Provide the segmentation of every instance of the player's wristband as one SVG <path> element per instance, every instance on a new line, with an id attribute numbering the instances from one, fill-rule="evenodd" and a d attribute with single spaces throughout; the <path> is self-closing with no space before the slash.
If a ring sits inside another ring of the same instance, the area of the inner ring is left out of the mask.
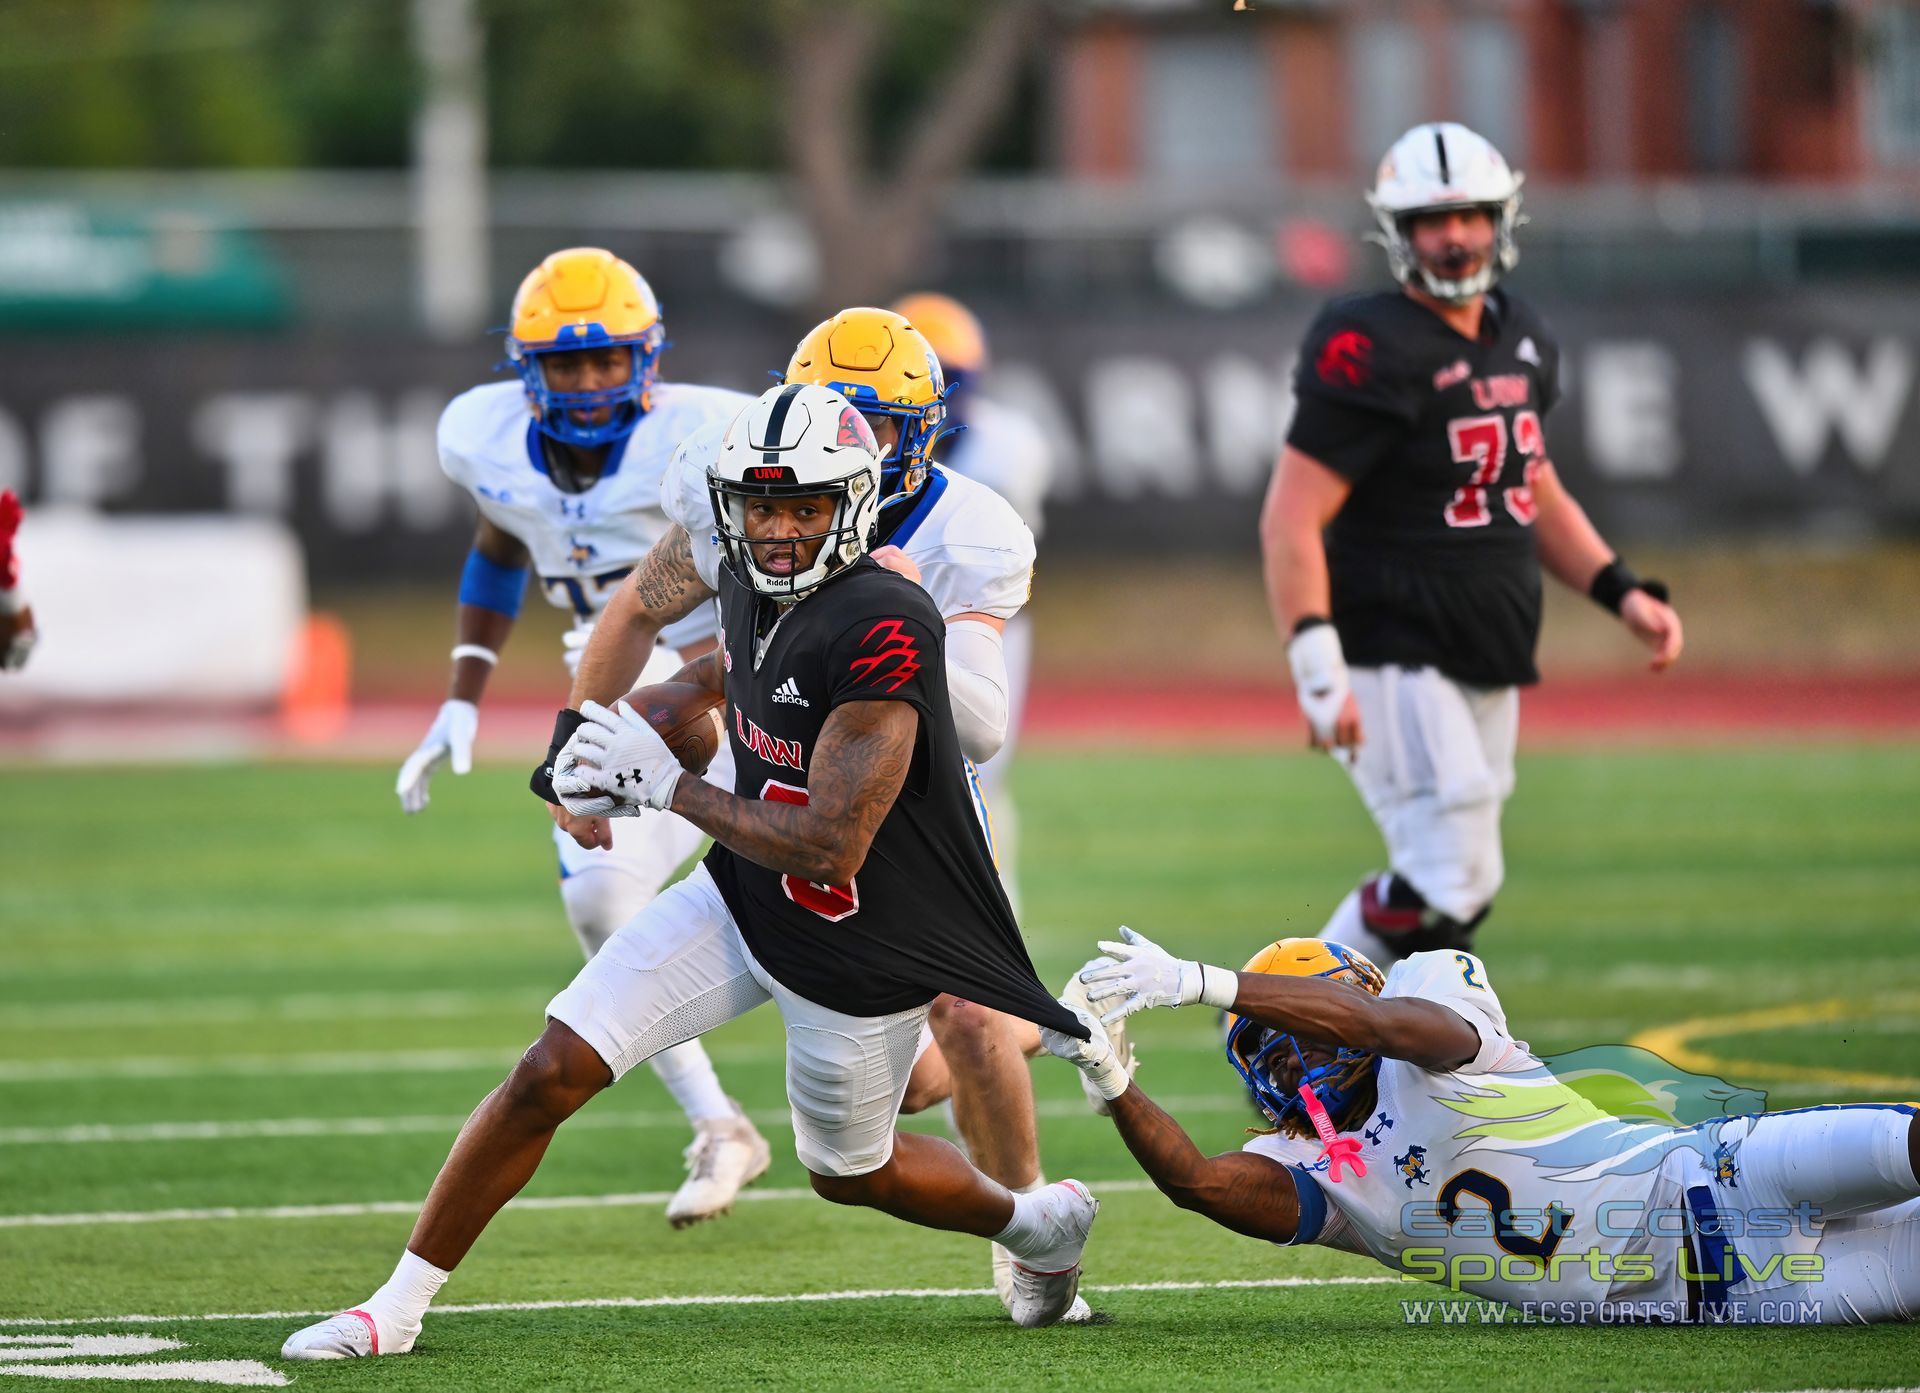
<path id="1" fill-rule="evenodd" d="M 580 711 L 566 707 L 557 714 L 552 740 L 546 759 L 533 772 L 529 785 L 532 791 L 546 803 L 556 804 L 562 801 L 552 785 L 553 765 L 566 745 L 586 719 Z"/>
<path id="2" fill-rule="evenodd" d="M 1202 984 L 1200 1003 L 1222 1010 L 1231 1010 L 1237 998 L 1239 973 L 1211 965 L 1201 964 Z"/>
<path id="3" fill-rule="evenodd" d="M 451 651 L 450 658 L 456 662 L 464 658 L 476 658 L 492 666 L 498 666 L 499 656 L 497 652 L 482 645 L 470 643 L 463 643 L 455 646 Z"/>
<path id="4" fill-rule="evenodd" d="M 1324 615 L 1310 614 L 1298 618 L 1292 627 L 1289 637 L 1296 637 L 1302 633 L 1313 628 L 1331 624 L 1331 619 Z"/>
<path id="5" fill-rule="evenodd" d="M 1589 596 L 1600 606 L 1617 615 L 1627 594 L 1638 588 L 1663 603 L 1669 599 L 1668 586 L 1657 580 L 1640 578 L 1616 556 L 1595 575 L 1589 587 Z"/>

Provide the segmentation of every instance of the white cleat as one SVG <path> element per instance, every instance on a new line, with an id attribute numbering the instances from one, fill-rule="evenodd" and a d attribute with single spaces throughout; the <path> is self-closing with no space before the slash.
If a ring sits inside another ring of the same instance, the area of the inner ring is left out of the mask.
<path id="1" fill-rule="evenodd" d="M 283 1345 L 280 1357 L 285 1360 L 313 1360 L 338 1359 L 407 1353 L 411 1351 L 421 1328 L 417 1325 L 403 1336 L 390 1329 L 383 1340 L 376 1319 L 364 1310 L 356 1308 L 302 1329 L 289 1336 Z"/>
<path id="2" fill-rule="evenodd" d="M 1029 1328 L 1046 1326 L 1063 1321 L 1075 1305 L 1081 1272 L 1080 1261 L 1099 1203 L 1078 1180 L 1063 1180 L 1034 1193 L 1045 1198 L 1053 1244 L 1028 1259 L 1015 1258 L 1011 1265 L 1012 1285 L 1008 1311 L 1016 1325 Z"/>
<path id="3" fill-rule="evenodd" d="M 1130 1080 L 1137 1070 L 1138 1061 L 1127 1030 L 1127 1018 L 1123 1018 L 1104 1027 L 1117 1061 Z M 1090 1001 L 1076 970 L 1060 994 L 1060 1000 L 1071 1006 L 1079 1006 L 1098 1019 L 1102 1011 Z M 1085 1075 L 1076 1070 L 1075 1074 L 1090 1106 L 1098 1116 L 1110 1116 L 1110 1103 L 1102 1096 Z"/>
<path id="4" fill-rule="evenodd" d="M 991 1245 L 993 1288 L 1000 1302 L 1011 1314 L 1013 1303 L 1013 1270 L 1014 1258 L 1010 1252 L 1000 1244 L 995 1243 Z M 1084 1298 L 1076 1294 L 1070 1307 L 1059 1321 L 1064 1324 L 1077 1324 L 1092 1323 L 1096 1317 Z"/>
<path id="5" fill-rule="evenodd" d="M 726 1213 L 742 1188 L 762 1176 L 770 1166 L 770 1146 L 735 1102 L 735 1115 L 729 1119 L 697 1122 L 695 1140 L 683 1151 L 689 1175 L 670 1200 L 665 1214 L 676 1230 Z"/>

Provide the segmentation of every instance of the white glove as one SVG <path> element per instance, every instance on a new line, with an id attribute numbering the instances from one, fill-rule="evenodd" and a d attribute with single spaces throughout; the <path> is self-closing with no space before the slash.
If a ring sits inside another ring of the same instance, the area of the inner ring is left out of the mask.
<path id="1" fill-rule="evenodd" d="M 402 765 L 396 784 L 396 792 L 405 813 L 416 814 L 430 802 L 428 788 L 433 773 L 449 759 L 456 776 L 470 773 L 478 718 L 477 706 L 472 702 L 450 698 L 440 708 L 424 740 Z"/>
<path id="2" fill-rule="evenodd" d="M 593 789 L 586 781 L 587 770 L 581 769 L 581 761 L 571 737 L 554 761 L 550 781 L 561 804 L 570 814 L 583 817 L 635 816 L 641 810 L 636 804 L 622 808 L 621 800 Z"/>
<path id="3" fill-rule="evenodd" d="M 564 776 L 557 767 L 554 788 L 566 798 L 590 790 L 612 795 L 622 804 L 635 805 L 627 812 L 617 805 L 607 816 L 630 815 L 641 807 L 667 811 L 683 769 L 676 757 L 644 718 L 623 700 L 611 710 L 591 700 L 579 708 L 585 720 L 565 748 L 577 757 L 578 764 Z"/>
<path id="4" fill-rule="evenodd" d="M 1151 940 L 1122 925 L 1120 942 L 1102 941 L 1098 945 L 1112 961 L 1090 963 L 1079 975 L 1089 1000 L 1099 1006 L 1111 1003 L 1102 1014 L 1102 1021 L 1111 1023 L 1142 1010 L 1163 1006 L 1176 1007 L 1201 1001 L 1225 1010 L 1231 1007 L 1238 990 L 1237 974 L 1194 961 L 1178 960 Z"/>
<path id="5" fill-rule="evenodd" d="M 1042 1027 L 1041 1041 L 1048 1052 L 1075 1065 L 1082 1073 L 1088 1084 L 1104 1099 L 1110 1102 L 1126 1092 L 1131 1082 L 1130 1076 L 1119 1060 L 1103 1027 L 1082 1007 L 1063 1001 L 1064 1005 L 1089 1029 L 1090 1039 L 1083 1041 L 1073 1036 Z"/>
<path id="6" fill-rule="evenodd" d="M 1317 623 L 1295 634 L 1288 644 L 1287 651 L 1298 703 L 1317 741 L 1324 745 L 1331 745 L 1339 715 L 1350 691 L 1348 670 L 1337 630 L 1331 623 Z"/>
<path id="7" fill-rule="evenodd" d="M 593 634 L 593 623 L 588 623 L 570 629 L 563 634 L 563 661 L 570 676 L 576 677 L 585 650 Z"/>

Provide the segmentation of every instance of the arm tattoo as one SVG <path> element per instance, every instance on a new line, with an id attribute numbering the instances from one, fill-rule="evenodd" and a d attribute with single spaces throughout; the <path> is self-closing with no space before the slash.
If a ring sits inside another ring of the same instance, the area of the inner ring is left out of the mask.
<path id="1" fill-rule="evenodd" d="M 675 524 L 653 547 L 634 570 L 632 584 L 644 608 L 661 624 L 684 617 L 714 593 L 699 576 L 694 566 L 689 533 Z"/>
<path id="2" fill-rule="evenodd" d="M 879 826 L 893 806 L 910 768 L 917 740 L 919 712 L 902 701 L 854 701 L 835 708 L 826 721 L 808 769 L 808 804 L 798 805 L 769 802 L 722 792 L 702 780 L 682 779 L 676 789 L 672 809 L 740 855 L 768 868 L 826 885 L 846 883 L 860 868 Z"/>
<path id="3" fill-rule="evenodd" d="M 1298 1229 L 1299 1207 L 1293 1180 L 1282 1163 L 1248 1152 L 1230 1152 L 1207 1158 L 1175 1120 L 1156 1105 L 1136 1086 L 1111 1104 L 1111 1114 L 1126 1146 L 1157 1186 L 1178 1206 L 1196 1211 L 1237 1232 L 1271 1241 L 1290 1242 Z"/>

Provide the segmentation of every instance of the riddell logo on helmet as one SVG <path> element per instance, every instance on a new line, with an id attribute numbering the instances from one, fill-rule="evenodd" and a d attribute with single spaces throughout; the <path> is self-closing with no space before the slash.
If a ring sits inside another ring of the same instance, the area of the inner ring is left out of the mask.
<path id="1" fill-rule="evenodd" d="M 1359 387 L 1371 377 L 1372 340 L 1356 330 L 1343 330 L 1331 336 L 1323 346 L 1316 360 L 1315 371 L 1322 381 L 1334 386 Z"/>

